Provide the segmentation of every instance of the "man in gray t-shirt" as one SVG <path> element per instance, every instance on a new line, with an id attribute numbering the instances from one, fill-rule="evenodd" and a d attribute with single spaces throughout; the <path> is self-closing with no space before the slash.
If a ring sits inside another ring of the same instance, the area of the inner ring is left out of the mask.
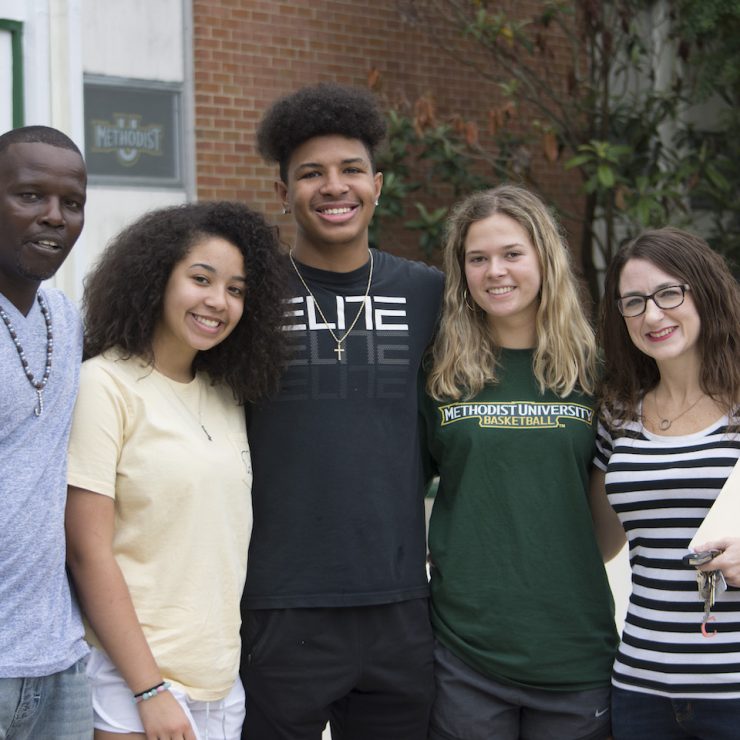
<path id="1" fill-rule="evenodd" d="M 0 379 L 0 637 L 0 737 L 88 740 L 92 735 L 92 706 L 83 663 L 87 653 L 79 611 L 72 597 L 65 570 L 64 518 L 67 444 L 78 380 L 82 345 L 81 324 L 74 306 L 57 290 L 40 288 L 40 283 L 54 275 L 77 240 L 83 227 L 87 177 L 82 155 L 76 145 L 63 133 L 41 125 L 12 130 L 0 136 Z"/>

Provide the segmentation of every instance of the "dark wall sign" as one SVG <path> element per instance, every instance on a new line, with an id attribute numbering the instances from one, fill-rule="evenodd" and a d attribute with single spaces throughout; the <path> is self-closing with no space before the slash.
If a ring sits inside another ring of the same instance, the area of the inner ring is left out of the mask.
<path id="1" fill-rule="evenodd" d="M 84 86 L 85 130 L 85 157 L 91 181 L 101 183 L 182 187 L 181 144 L 181 90 L 179 86 L 112 78 L 86 77 Z"/>

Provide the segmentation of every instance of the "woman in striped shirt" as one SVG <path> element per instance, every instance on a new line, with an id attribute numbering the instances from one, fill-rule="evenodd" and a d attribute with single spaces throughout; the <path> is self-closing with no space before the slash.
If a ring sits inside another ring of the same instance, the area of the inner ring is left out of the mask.
<path id="1" fill-rule="evenodd" d="M 600 324 L 605 369 L 600 392 L 600 417 L 592 501 L 599 540 L 606 559 L 616 554 L 627 535 L 632 575 L 632 591 L 621 644 L 613 672 L 612 717 L 614 740 L 700 738 L 723 740 L 740 736 L 740 537 L 706 544 L 722 552 L 701 569 L 721 571 L 729 588 L 718 594 L 707 623 L 694 569 L 682 563 L 682 556 L 740 456 L 738 405 L 740 398 L 740 297 L 737 284 L 722 258 L 698 237 L 674 228 L 648 231 L 621 249 L 608 268 Z M 732 524 L 740 536 L 740 521 Z"/>

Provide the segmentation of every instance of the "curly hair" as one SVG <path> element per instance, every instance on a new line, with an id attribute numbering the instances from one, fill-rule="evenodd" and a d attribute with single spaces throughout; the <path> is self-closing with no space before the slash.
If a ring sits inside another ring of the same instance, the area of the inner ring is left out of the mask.
<path id="1" fill-rule="evenodd" d="M 691 296 L 700 319 L 701 330 L 697 341 L 701 359 L 700 384 L 703 391 L 719 402 L 731 413 L 740 401 L 740 289 L 724 259 L 699 237 L 677 228 L 666 227 L 644 232 L 635 239 L 621 247 L 608 266 L 599 318 L 599 339 L 604 355 L 605 367 L 598 391 L 601 415 L 614 426 L 637 420 L 640 401 L 646 393 L 656 387 L 661 377 L 655 361 L 635 347 L 617 305 L 620 294 L 619 284 L 623 268 L 630 259 L 644 259 L 691 288 Z"/>
<path id="2" fill-rule="evenodd" d="M 374 170 L 375 151 L 386 135 L 387 126 L 383 115 L 374 96 L 369 90 L 330 83 L 320 83 L 313 86 L 304 87 L 276 101 L 263 116 L 257 131 L 257 145 L 260 153 L 266 161 L 279 163 L 281 180 L 287 184 L 289 160 L 295 150 L 306 141 L 315 137 L 329 135 L 338 135 L 362 141 L 367 150 Z"/>
<path id="3" fill-rule="evenodd" d="M 504 184 L 494 189 L 471 194 L 455 207 L 448 221 L 444 258 L 446 277 L 442 318 L 438 335 L 432 350 L 432 365 L 427 384 L 429 393 L 438 400 L 472 397 L 488 383 L 495 383 L 498 351 L 490 332 L 486 313 L 474 306 L 472 311 L 468 305 L 464 263 L 466 238 L 471 225 L 496 214 L 503 214 L 514 220 L 525 230 L 537 252 L 542 278 L 536 321 L 537 344 L 533 360 L 533 370 L 541 391 L 549 389 L 563 397 L 569 395 L 577 384 L 587 393 L 593 392 L 595 382 L 596 351 L 594 333 L 584 313 L 566 245 L 555 218 L 541 199 L 524 188 Z"/>
<path id="4" fill-rule="evenodd" d="M 9 147 L 14 144 L 35 143 L 41 143 L 73 151 L 82 157 L 82 155 L 76 144 L 64 133 L 54 128 L 38 125 L 32 125 L 9 130 L 0 136 L 0 153 L 4 152 Z"/>
<path id="5" fill-rule="evenodd" d="M 221 343 L 196 355 L 192 369 L 206 371 L 214 382 L 222 382 L 229 386 L 240 403 L 263 398 L 276 390 L 285 354 L 284 334 L 281 329 L 287 274 L 286 259 L 280 252 L 275 230 L 258 214 L 239 202 L 200 202 L 170 207 L 150 212 L 120 232 L 110 243 L 85 281 L 83 308 L 85 328 L 85 357 L 92 357 L 117 346 L 127 356 L 138 355 L 153 364 L 152 343 L 156 327 L 163 313 L 163 295 L 173 269 L 203 237 L 218 236 L 235 245 L 244 257 L 246 282 L 243 315 L 231 334 Z"/>

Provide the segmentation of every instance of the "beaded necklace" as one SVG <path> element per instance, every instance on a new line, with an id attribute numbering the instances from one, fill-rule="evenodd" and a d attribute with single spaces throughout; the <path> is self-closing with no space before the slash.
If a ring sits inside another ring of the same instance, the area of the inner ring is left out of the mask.
<path id="1" fill-rule="evenodd" d="M 46 347 L 46 362 L 42 379 L 38 382 L 30 369 L 29 364 L 10 318 L 4 309 L 0 306 L 0 315 L 8 330 L 17 352 L 26 377 L 37 394 L 37 403 L 34 409 L 34 415 L 39 418 L 43 411 L 43 392 L 47 384 L 52 364 L 53 336 L 51 315 L 45 301 L 39 291 L 36 298 L 45 321 L 47 338 Z"/>

